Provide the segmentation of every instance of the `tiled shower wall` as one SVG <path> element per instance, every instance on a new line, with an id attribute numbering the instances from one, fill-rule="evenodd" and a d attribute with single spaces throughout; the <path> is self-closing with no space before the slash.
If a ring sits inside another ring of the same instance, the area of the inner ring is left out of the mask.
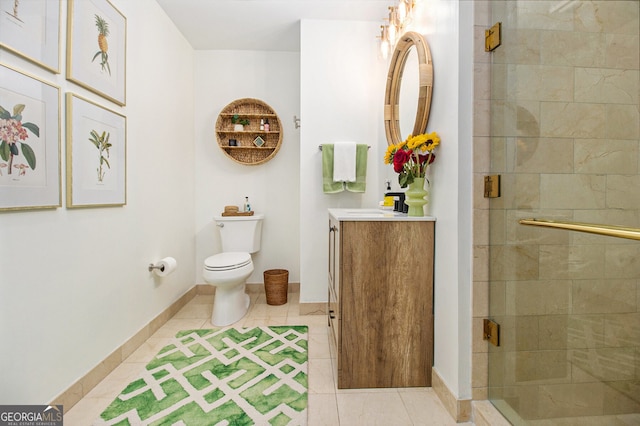
<path id="1" fill-rule="evenodd" d="M 490 101 L 491 97 L 490 68 L 491 54 L 484 51 L 484 33 L 491 25 L 490 0 L 474 1 L 474 142 L 474 189 L 473 242 L 474 246 L 472 306 L 472 345 L 472 400 L 488 400 L 488 343 L 482 339 L 483 318 L 489 318 L 489 201 L 483 197 L 483 177 L 490 173 Z"/>
<path id="2" fill-rule="evenodd" d="M 475 180 L 475 217 L 473 398 L 503 399 L 524 419 L 564 416 L 640 413 L 640 243 L 566 231 L 546 230 L 518 225 L 518 219 L 528 217 L 640 227 L 640 69 L 639 24 L 640 1 L 521 1 L 477 2 L 477 21 L 474 164 Z M 503 21 L 503 45 L 490 55 L 482 51 L 484 29 L 491 25 L 488 8 L 492 7 L 493 21 Z M 481 339 L 481 320 L 486 314 L 498 320 L 503 328 L 502 347 L 490 348 Z M 487 173 L 502 175 L 502 196 L 490 202 L 482 197 L 482 176 Z M 489 379 L 487 366 L 489 358 L 493 368 Z"/>

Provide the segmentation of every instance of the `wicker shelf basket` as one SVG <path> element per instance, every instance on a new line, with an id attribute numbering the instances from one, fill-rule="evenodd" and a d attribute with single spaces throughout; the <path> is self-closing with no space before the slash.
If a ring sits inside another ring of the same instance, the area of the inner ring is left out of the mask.
<path id="1" fill-rule="evenodd" d="M 216 136 L 219 147 L 229 158 L 241 164 L 256 165 L 264 163 L 274 157 L 280 148 L 282 141 L 282 132 L 281 123 L 278 116 L 270 106 L 261 100 L 252 98 L 243 98 L 234 101 L 224 107 L 218 116 L 216 123 Z M 250 121 L 241 132 L 234 129 L 232 119 L 235 114 Z M 270 127 L 269 131 L 260 130 L 260 119 L 268 119 Z M 236 145 L 230 146 L 230 139 L 236 140 Z M 263 142 L 255 141 L 259 136 Z"/>

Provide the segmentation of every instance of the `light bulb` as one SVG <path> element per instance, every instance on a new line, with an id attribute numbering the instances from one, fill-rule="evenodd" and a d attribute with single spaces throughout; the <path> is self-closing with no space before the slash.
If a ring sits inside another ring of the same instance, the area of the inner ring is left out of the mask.
<path id="1" fill-rule="evenodd" d="M 400 23 L 404 22 L 407 16 L 407 9 L 406 5 L 405 0 L 400 0 L 399 4 L 397 8 L 397 14 L 398 20 Z"/>
<path id="2" fill-rule="evenodd" d="M 389 26 L 383 25 L 381 27 L 380 46 L 382 57 L 386 60 L 390 49 L 389 35 L 388 30 Z"/>
<path id="3" fill-rule="evenodd" d="M 388 57 L 389 52 L 390 48 L 389 46 L 389 42 L 385 40 L 381 40 L 381 44 L 380 46 L 382 58 L 386 60 Z"/>
<path id="4" fill-rule="evenodd" d="M 387 29 L 388 40 L 390 45 L 395 45 L 397 34 L 396 26 L 394 24 L 390 24 Z"/>

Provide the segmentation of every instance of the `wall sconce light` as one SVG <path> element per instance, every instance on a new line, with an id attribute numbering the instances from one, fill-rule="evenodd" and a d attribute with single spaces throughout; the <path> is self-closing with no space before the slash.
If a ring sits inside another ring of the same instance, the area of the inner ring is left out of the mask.
<path id="1" fill-rule="evenodd" d="M 399 4 L 397 8 L 398 10 L 398 17 L 401 22 L 403 27 L 407 26 L 412 22 L 413 18 L 413 14 L 416 1 L 414 0 L 399 0 Z"/>
<path id="2" fill-rule="evenodd" d="M 395 45 L 398 38 L 412 21 L 415 7 L 417 0 L 398 0 L 398 6 L 389 6 L 388 24 L 381 26 L 380 47 L 383 58 L 387 58 L 389 50 L 392 50 Z"/>

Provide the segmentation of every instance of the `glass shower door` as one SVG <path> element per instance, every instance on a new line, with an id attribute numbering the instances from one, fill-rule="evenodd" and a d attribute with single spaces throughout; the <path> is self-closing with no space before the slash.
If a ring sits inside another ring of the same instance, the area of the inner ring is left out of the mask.
<path id="1" fill-rule="evenodd" d="M 640 424 L 640 241 L 522 224 L 521 219 L 538 219 L 640 228 L 640 1 L 597 1 L 579 0 L 552 1 L 492 0 L 493 22 L 502 22 L 502 45 L 492 53 L 491 172 L 501 175 L 502 196 L 490 201 L 490 317 L 501 326 L 501 346 L 489 348 L 489 400 L 515 425 L 584 425 Z"/>

